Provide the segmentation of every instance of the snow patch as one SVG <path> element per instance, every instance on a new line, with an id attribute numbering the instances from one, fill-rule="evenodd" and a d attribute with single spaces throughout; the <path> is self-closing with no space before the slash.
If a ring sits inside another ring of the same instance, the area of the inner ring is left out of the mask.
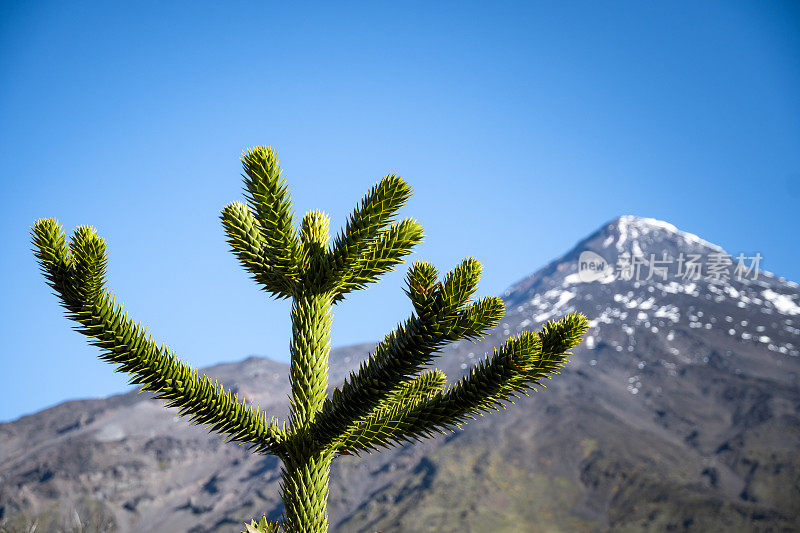
<path id="1" fill-rule="evenodd" d="M 766 300 L 770 301 L 777 311 L 783 314 L 792 315 L 796 315 L 800 314 L 800 306 L 793 299 L 791 295 L 778 293 L 771 290 L 770 288 L 762 292 L 762 294 Z"/>
<path id="2" fill-rule="evenodd" d="M 533 317 L 534 320 L 541 323 L 555 315 L 559 309 L 577 295 L 577 293 L 569 291 L 550 290 L 545 293 L 544 297 L 550 299 L 558 297 L 558 300 L 551 306 L 550 310 L 539 314 Z"/>
<path id="3" fill-rule="evenodd" d="M 673 225 L 667 222 L 651 218 L 638 217 L 631 215 L 623 215 L 616 221 L 620 236 L 616 246 L 618 251 L 622 253 L 624 244 L 629 238 L 632 242 L 632 247 L 637 246 L 635 239 L 641 236 L 647 235 L 655 231 L 661 231 L 678 236 L 686 243 L 710 248 L 716 251 L 723 252 L 724 250 L 718 246 L 702 239 L 696 235 L 679 230 Z"/>

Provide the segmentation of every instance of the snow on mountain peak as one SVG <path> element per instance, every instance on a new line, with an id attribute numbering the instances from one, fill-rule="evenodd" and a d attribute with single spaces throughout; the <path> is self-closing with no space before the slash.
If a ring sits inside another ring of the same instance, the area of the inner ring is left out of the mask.
<path id="1" fill-rule="evenodd" d="M 764 270 L 760 254 L 750 257 L 729 255 L 722 248 L 695 235 L 678 229 L 672 224 L 658 219 L 623 215 L 603 225 L 562 256 L 508 289 L 504 295 L 508 305 L 522 305 L 542 294 L 542 300 L 535 305 L 540 313 L 557 307 L 561 313 L 568 312 L 578 298 L 560 299 L 568 293 L 600 290 L 601 285 L 615 291 L 650 290 L 665 294 L 683 293 L 692 296 L 715 299 L 735 298 L 739 309 L 752 304 L 763 305 L 780 314 L 791 315 L 800 314 L 800 296 L 797 286 Z M 757 292 L 766 289 L 773 291 L 763 295 Z"/>
<path id="2" fill-rule="evenodd" d="M 616 243 L 616 249 L 619 253 L 629 249 L 635 254 L 642 254 L 642 239 L 651 242 L 672 241 L 678 244 L 684 244 L 694 247 L 702 247 L 721 252 L 725 251 L 719 246 L 704 240 L 694 234 L 678 230 L 674 225 L 664 221 L 652 218 L 639 217 L 632 215 L 623 215 L 614 220 L 607 225 L 604 232 L 606 236 L 602 244 L 603 249 Z"/>

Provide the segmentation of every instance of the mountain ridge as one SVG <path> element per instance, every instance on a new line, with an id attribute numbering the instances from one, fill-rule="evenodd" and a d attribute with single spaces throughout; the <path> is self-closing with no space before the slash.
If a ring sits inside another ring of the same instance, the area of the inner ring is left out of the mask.
<path id="1" fill-rule="evenodd" d="M 723 253 L 721 248 L 662 221 L 626 215 L 606 223 L 554 261 L 509 287 L 504 296 L 508 309 L 499 327 L 476 343 L 460 341 L 445 348 L 436 363 L 453 381 L 466 373 L 477 358 L 519 331 L 538 328 L 544 321 L 575 311 L 585 312 L 592 322 L 585 343 L 576 349 L 567 367 L 542 390 L 507 410 L 477 419 L 460 432 L 358 458 L 341 457 L 332 470 L 329 510 L 333 531 L 660 531 L 664 530 L 797 531 L 800 503 L 800 397 L 797 386 L 800 295 L 797 284 L 762 271 L 755 279 L 686 279 L 657 275 L 647 279 L 615 279 L 607 273 L 589 282 L 581 279 L 579 258 L 588 251 L 615 265 L 619 255 Z M 115 531 L 233 531 L 253 515 L 280 516 L 278 462 L 273 458 L 253 455 L 179 419 L 157 402 L 131 392 L 101 400 L 76 400 L 0 425 L 0 523 L 20 528 L 38 518 L 66 531 L 76 516 L 83 526 L 97 522 Z M 285 418 L 288 408 L 288 364 L 250 356 L 241 362 L 219 364 L 202 369 L 276 416 Z M 336 348 L 331 354 L 331 385 L 338 384 L 366 357 L 373 344 Z"/>

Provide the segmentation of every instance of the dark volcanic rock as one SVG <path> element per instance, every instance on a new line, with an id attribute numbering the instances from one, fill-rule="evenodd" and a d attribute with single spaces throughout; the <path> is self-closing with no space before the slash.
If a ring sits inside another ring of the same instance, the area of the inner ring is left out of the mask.
<path id="1" fill-rule="evenodd" d="M 761 271 L 756 279 L 686 279 L 674 276 L 679 254 L 708 257 L 723 250 L 660 221 L 623 216 L 598 230 L 565 255 L 506 291 L 507 316 L 491 335 L 477 343 L 457 342 L 442 352 L 437 364 L 455 381 L 483 354 L 519 331 L 538 328 L 543 322 L 578 309 L 592 320 L 586 342 L 576 349 L 570 364 L 542 390 L 505 411 L 473 421 L 461 432 L 359 458 L 344 457 L 333 464 L 329 505 L 332 531 L 462 531 L 797 531 L 800 520 L 800 397 L 797 381 L 800 365 L 800 291 L 798 285 Z M 69 402 L 0 426 L 0 530 L 27 531 L 35 519 L 43 531 L 88 531 L 239 531 L 243 522 L 257 516 L 280 517 L 279 462 L 273 457 L 257 456 L 187 423 L 148 396 L 131 393 L 106 399 Z M 286 418 L 289 367 L 253 356 L 241 362 L 208 367 L 205 372 L 260 404 L 270 415 Z M 639 280 L 616 279 L 612 273 L 586 283 L 578 273 L 578 258 L 590 250 L 614 266 L 621 253 L 674 259 L 668 276 L 652 275 L 645 264 Z M 338 383 L 365 358 L 370 345 L 336 349 L 331 355 L 331 383 Z"/>

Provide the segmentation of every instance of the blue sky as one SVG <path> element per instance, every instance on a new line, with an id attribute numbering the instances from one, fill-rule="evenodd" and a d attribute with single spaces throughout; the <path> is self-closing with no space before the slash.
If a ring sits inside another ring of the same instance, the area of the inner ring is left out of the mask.
<path id="1" fill-rule="evenodd" d="M 9 420 L 70 398 L 97 397 L 127 390 L 126 379 L 97 358 L 97 350 L 71 328 L 38 271 L 29 247 L 29 226 L 38 217 L 57 217 L 69 231 L 79 224 L 92 224 L 109 242 L 111 288 L 133 316 L 195 368 L 258 354 L 286 361 L 289 334 L 288 303 L 269 300 L 243 272 L 227 249 L 217 214 L 226 203 L 242 198 L 239 155 L 248 146 L 264 144 L 276 147 L 299 214 L 316 207 L 330 214 L 337 229 L 370 185 L 391 171 L 402 175 L 416 191 L 403 214 L 420 220 L 427 238 L 412 258 L 431 260 L 444 271 L 469 254 L 485 263 L 481 294 L 497 294 L 562 253 L 601 224 L 624 213 L 660 218 L 734 252 L 762 253 L 765 269 L 800 281 L 800 148 L 800 6 L 795 2 L 438 2 L 434 3 L 118 2 L 8 2 L 0 4 L 0 191 L 2 195 L 0 272 L 6 281 L 0 307 L 0 420 Z M 376 340 L 409 314 L 400 271 L 335 307 L 334 346 Z"/>

